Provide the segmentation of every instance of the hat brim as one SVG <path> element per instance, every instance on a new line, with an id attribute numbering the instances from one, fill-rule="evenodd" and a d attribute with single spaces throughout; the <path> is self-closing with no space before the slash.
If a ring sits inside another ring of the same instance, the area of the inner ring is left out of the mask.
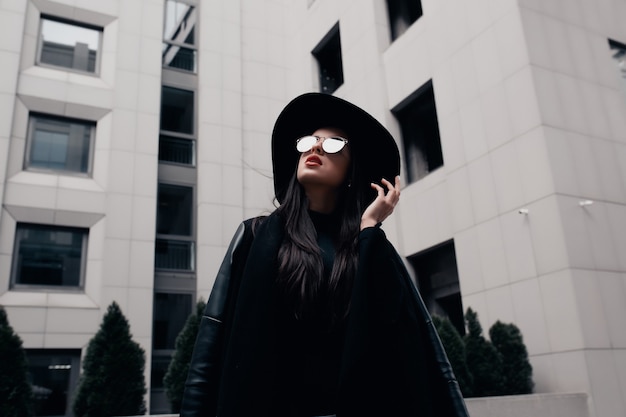
<path id="1" fill-rule="evenodd" d="M 392 181 L 400 172 L 400 159 L 397 144 L 388 130 L 367 112 L 353 104 L 340 98 L 328 94 L 316 93 L 306 93 L 297 97 L 288 103 L 277 118 L 272 135 L 272 149 L 273 175 L 275 195 L 279 203 L 283 203 L 288 184 L 296 169 L 299 154 L 295 148 L 295 141 L 300 137 L 311 134 L 317 129 L 325 127 L 333 127 L 345 130 L 348 135 L 350 149 L 359 165 L 363 167 L 361 178 L 352 179 L 361 182 L 366 190 L 371 182 L 380 183 L 382 178 Z"/>

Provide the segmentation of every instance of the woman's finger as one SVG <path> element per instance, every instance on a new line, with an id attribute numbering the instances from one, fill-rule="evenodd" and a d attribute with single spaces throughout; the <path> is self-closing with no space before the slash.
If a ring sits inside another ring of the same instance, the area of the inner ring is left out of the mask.
<path id="1" fill-rule="evenodd" d="M 384 196 L 385 194 L 384 190 L 382 187 L 375 183 L 371 183 L 371 188 L 375 190 L 377 192 L 378 196 Z"/>
<path id="2" fill-rule="evenodd" d="M 399 199 L 400 193 L 400 187 L 399 176 L 396 176 L 395 181 L 395 185 L 391 183 L 391 182 L 384 178 L 380 181 L 387 187 L 388 191 L 386 195 L 390 201 L 391 200 L 392 200 L 394 205 L 396 204 Z"/>

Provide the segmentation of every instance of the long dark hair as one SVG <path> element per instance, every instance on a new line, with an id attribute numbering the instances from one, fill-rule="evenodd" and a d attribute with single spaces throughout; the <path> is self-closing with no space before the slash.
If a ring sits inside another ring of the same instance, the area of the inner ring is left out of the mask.
<path id="1" fill-rule="evenodd" d="M 285 236 L 278 253 L 278 261 L 279 267 L 277 284 L 287 297 L 296 317 L 302 317 L 316 303 L 325 298 L 329 306 L 333 321 L 342 320 L 348 314 L 350 295 L 357 264 L 357 240 L 360 229 L 364 191 L 358 181 L 352 181 L 358 174 L 353 152 L 351 156 L 352 161 L 346 181 L 339 191 L 338 202 L 335 213 L 339 218 L 340 225 L 337 237 L 335 258 L 329 279 L 324 281 L 324 269 L 322 255 L 316 240 L 317 233 L 308 211 L 309 203 L 303 188 L 298 181 L 296 172 L 292 175 L 284 200 L 277 211 L 285 222 Z"/>

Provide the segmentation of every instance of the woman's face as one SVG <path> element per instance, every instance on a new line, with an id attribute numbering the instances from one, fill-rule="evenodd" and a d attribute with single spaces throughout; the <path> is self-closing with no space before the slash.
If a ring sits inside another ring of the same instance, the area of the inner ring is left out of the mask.
<path id="1" fill-rule="evenodd" d="M 351 159 L 349 145 L 345 145 L 338 153 L 326 153 L 322 147 L 323 140 L 328 137 L 341 137 L 349 140 L 344 131 L 340 129 L 331 127 L 317 129 L 312 135 L 320 138 L 309 151 L 301 153 L 297 169 L 297 178 L 299 182 L 306 190 L 308 187 L 327 188 L 330 190 L 337 190 L 345 183 Z"/>

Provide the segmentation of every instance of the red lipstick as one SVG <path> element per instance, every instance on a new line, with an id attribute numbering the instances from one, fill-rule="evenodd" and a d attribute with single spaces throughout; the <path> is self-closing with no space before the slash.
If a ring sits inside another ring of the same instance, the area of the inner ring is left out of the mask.
<path id="1" fill-rule="evenodd" d="M 305 164 L 308 165 L 322 165 L 322 161 L 321 160 L 317 155 L 310 155 L 312 156 L 307 157 L 305 161 Z"/>

